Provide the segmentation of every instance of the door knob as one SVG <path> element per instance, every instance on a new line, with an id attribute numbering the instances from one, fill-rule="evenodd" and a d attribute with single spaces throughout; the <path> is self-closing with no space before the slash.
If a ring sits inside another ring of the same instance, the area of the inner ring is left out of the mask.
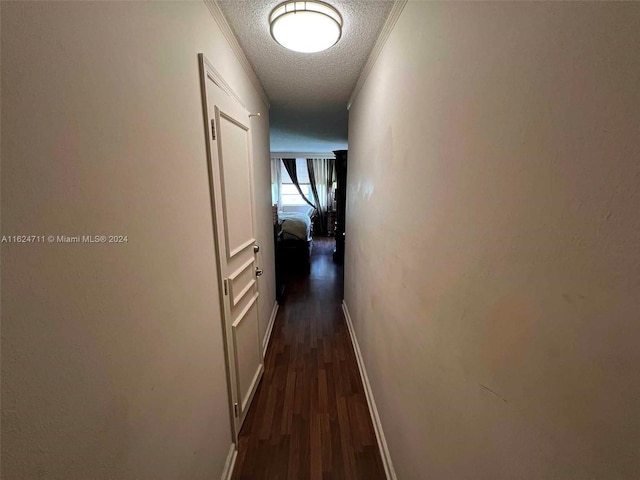
<path id="1" fill-rule="evenodd" d="M 254 252 L 254 253 L 258 253 L 260 250 L 260 249 L 259 245 L 254 244 L 253 248 Z"/>
<path id="2" fill-rule="evenodd" d="M 263 269 L 262 269 L 258 267 L 255 268 L 255 273 L 257 277 L 262 276 L 263 272 Z"/>

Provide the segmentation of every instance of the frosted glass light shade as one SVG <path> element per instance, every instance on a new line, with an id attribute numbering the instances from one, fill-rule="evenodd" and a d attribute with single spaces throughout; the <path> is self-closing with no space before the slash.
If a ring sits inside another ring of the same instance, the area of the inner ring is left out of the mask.
<path id="1" fill-rule="evenodd" d="M 289 1 L 277 6 L 270 15 L 271 34 L 278 43 L 288 49 L 299 52 L 310 53 L 322 51 L 332 46 L 340 39 L 342 31 L 342 19 L 337 11 L 327 4 L 314 1 Z"/>

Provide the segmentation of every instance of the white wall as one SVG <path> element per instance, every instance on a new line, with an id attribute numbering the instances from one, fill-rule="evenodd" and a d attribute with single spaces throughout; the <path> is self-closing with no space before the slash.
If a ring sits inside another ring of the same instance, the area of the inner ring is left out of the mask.
<path id="1" fill-rule="evenodd" d="M 350 112 L 345 299 L 353 321 L 399 479 L 631 479 L 640 476 L 640 345 L 640 185 L 640 3 L 409 2 Z"/>
<path id="2" fill-rule="evenodd" d="M 268 110 L 202 2 L 2 2 L 2 235 L 128 235 L 128 243 L 118 245 L 2 244 L 2 477 L 9 479 L 219 479 L 231 442 L 218 293 L 197 54 L 203 51 L 252 111 L 264 112 L 254 129 L 259 232 L 265 276 L 261 277 L 261 326 L 263 333 L 275 299 L 269 172 Z"/>

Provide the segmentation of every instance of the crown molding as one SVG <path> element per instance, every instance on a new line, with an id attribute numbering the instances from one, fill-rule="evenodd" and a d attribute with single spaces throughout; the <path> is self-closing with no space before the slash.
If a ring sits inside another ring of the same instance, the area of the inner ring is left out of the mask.
<path id="1" fill-rule="evenodd" d="M 393 29 L 408 0 L 395 0 L 392 8 L 383 26 L 371 52 L 362 70 L 347 104 L 347 110 L 349 110 L 367 79 L 370 73 L 387 41 L 389 36 Z"/>
<path id="2" fill-rule="evenodd" d="M 233 52 L 260 96 L 267 107 L 270 108 L 270 100 L 264 89 L 262 84 L 256 74 L 248 60 L 229 24 L 217 3 L 216 0 L 203 0 L 227 41 Z"/>
<path id="3" fill-rule="evenodd" d="M 271 159 L 288 158 L 300 158 L 327 159 L 335 159 L 335 154 L 331 152 L 271 152 Z"/>

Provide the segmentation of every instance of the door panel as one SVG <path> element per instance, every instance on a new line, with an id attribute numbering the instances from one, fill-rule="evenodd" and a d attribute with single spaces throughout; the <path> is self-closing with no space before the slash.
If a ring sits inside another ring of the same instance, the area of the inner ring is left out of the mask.
<path id="1" fill-rule="evenodd" d="M 208 141 L 207 145 L 211 192 L 219 275 L 222 287 L 221 296 L 224 307 L 223 323 L 230 403 L 230 412 L 236 440 L 257 385 L 264 369 L 260 346 L 258 323 L 258 283 L 256 279 L 255 226 L 253 215 L 254 210 L 251 132 L 249 126 L 249 113 L 226 91 L 208 62 L 201 56 L 204 107 Z"/>
<path id="2" fill-rule="evenodd" d="M 246 220 L 253 218 L 251 184 L 246 182 L 250 175 L 250 147 L 249 128 L 241 123 L 239 118 L 232 118 L 233 112 L 227 113 L 216 108 L 219 128 L 219 155 L 223 195 L 224 215 L 227 237 L 227 254 L 230 259 L 249 246 L 253 245 L 254 240 L 252 224 Z M 248 113 L 246 120 L 248 126 Z"/>
<path id="3" fill-rule="evenodd" d="M 236 367 L 238 372 L 237 381 L 237 387 L 241 395 L 239 404 L 241 419 L 243 420 L 246 413 L 254 385 L 260 373 L 259 369 L 255 366 L 261 364 L 261 357 L 258 338 L 255 334 L 255 328 L 258 319 L 257 312 L 257 294 L 250 298 L 248 303 L 236 316 L 232 326 L 233 330 L 233 337 L 235 349 L 240 352 L 244 352 L 244 354 L 236 356 Z"/>
<path id="4" fill-rule="evenodd" d="M 255 273 L 255 259 L 250 259 L 237 270 L 229 276 L 229 287 L 230 291 L 229 294 L 231 298 L 232 306 L 236 306 L 242 298 L 250 292 L 256 284 Z"/>

